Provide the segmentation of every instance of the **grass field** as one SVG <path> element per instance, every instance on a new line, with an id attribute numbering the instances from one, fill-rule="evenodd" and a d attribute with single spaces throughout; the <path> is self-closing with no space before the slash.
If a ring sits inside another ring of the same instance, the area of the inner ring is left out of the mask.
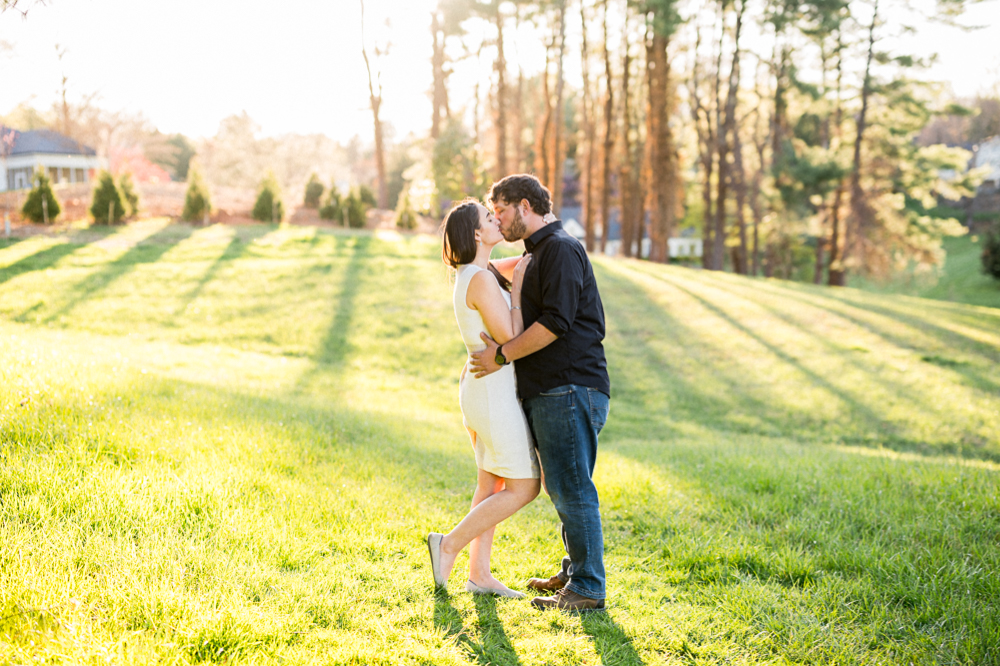
<path id="1" fill-rule="evenodd" d="M 991 307 L 1000 309 L 1000 282 L 983 272 L 981 261 L 983 235 L 974 234 L 944 239 L 943 246 L 946 252 L 945 264 L 938 273 L 933 275 L 917 275 L 912 272 L 905 272 L 886 282 L 878 282 L 855 278 L 851 278 L 851 284 L 868 291 L 886 294 L 900 294 Z"/>
<path id="2" fill-rule="evenodd" d="M 460 520 L 471 498 L 476 470 L 457 406 L 457 380 L 464 353 L 451 310 L 448 278 L 433 239 L 265 226 L 193 227 L 152 220 L 117 229 L 88 229 L 0 244 L 0 664 L 372 663 L 377 664 L 998 664 L 1000 654 L 1000 309 L 746 278 L 631 261 L 595 260 L 607 315 L 613 400 L 596 473 L 604 514 L 611 611 L 583 616 L 536 612 L 524 601 L 474 598 L 462 591 L 461 559 L 447 594 L 433 592 L 423 536 Z M 561 555 L 554 512 L 544 495 L 498 529 L 494 560 L 497 577 L 522 590 L 525 577 L 552 573 Z"/>

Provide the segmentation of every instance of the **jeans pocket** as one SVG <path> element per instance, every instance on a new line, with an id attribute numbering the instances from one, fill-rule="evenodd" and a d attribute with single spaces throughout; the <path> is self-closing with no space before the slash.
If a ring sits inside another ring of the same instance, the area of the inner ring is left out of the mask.
<path id="1" fill-rule="evenodd" d="M 590 424 L 597 432 L 601 431 L 605 425 L 608 417 L 610 404 L 609 398 L 602 392 L 596 389 L 588 388 L 587 391 L 590 408 Z"/>
<path id="2" fill-rule="evenodd" d="M 572 387 L 566 386 L 561 387 L 557 387 L 548 391 L 542 392 L 538 394 L 541 397 L 561 397 L 569 395 L 574 392 L 573 391 Z"/>

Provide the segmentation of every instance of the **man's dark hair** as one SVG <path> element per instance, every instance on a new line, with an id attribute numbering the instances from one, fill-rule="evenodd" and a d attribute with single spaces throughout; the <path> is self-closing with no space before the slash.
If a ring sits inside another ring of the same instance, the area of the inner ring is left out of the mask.
<path id="1" fill-rule="evenodd" d="M 536 213 L 543 216 L 551 212 L 551 196 L 549 190 L 534 176 L 527 174 L 518 174 L 508 176 L 493 184 L 487 199 L 492 203 L 500 202 L 506 205 L 515 205 L 526 199 L 532 210 Z"/>

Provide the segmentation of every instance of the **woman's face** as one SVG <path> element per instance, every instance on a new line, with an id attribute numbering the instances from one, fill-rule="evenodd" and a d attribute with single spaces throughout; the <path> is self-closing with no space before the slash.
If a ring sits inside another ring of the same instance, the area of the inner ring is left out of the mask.
<path id="1" fill-rule="evenodd" d="M 476 204 L 479 211 L 479 228 L 477 232 L 478 239 L 483 245 L 491 247 L 503 240 L 503 236 L 500 230 L 499 222 L 488 209 L 484 206 Z"/>

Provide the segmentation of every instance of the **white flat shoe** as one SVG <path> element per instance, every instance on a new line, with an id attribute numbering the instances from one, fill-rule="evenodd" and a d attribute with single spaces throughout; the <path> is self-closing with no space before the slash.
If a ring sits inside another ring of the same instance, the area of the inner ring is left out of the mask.
<path id="1" fill-rule="evenodd" d="M 493 595 L 508 598 L 519 599 L 525 597 L 525 594 L 505 587 L 497 589 L 481 587 L 469 580 L 466 584 L 465 588 L 467 592 L 474 594 L 485 595 Z"/>
<path id="2" fill-rule="evenodd" d="M 446 589 L 447 581 L 442 575 L 441 570 L 441 544 L 443 539 L 443 535 L 438 533 L 429 533 L 427 540 L 427 545 L 429 551 L 434 581 L 437 587 Z"/>

